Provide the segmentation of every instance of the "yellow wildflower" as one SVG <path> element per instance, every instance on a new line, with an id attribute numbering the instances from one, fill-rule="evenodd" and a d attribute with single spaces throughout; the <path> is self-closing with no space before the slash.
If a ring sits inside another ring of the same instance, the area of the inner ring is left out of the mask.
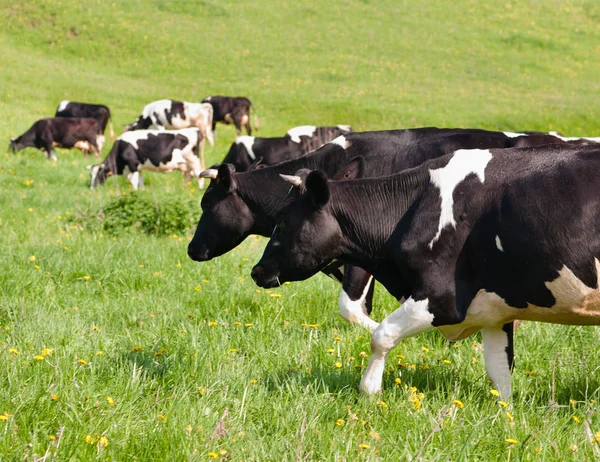
<path id="1" fill-rule="evenodd" d="M 33 255 L 29 257 L 29 261 L 32 262 L 36 260 L 36 257 Z"/>
<path id="2" fill-rule="evenodd" d="M 83 366 L 88 366 L 90 363 L 84 359 L 80 359 L 79 358 L 78 363 Z"/>
<path id="3" fill-rule="evenodd" d="M 11 353 L 15 355 L 19 355 L 20 354 L 18 350 L 14 348 L 12 348 L 8 351 Z"/>
<path id="4" fill-rule="evenodd" d="M 512 444 L 518 444 L 518 441 L 516 439 L 512 438 L 507 438 L 506 437 L 505 442 Z"/>
<path id="5" fill-rule="evenodd" d="M 445 364 L 451 364 L 451 361 L 447 359 L 444 359 L 443 362 Z"/>
<path id="6" fill-rule="evenodd" d="M 256 384 L 257 383 L 257 379 L 251 379 L 251 381 L 249 381 L 253 384 Z"/>
<path id="7" fill-rule="evenodd" d="M 493 389 L 491 389 L 490 392 L 493 396 L 497 397 L 499 396 L 499 392 L 497 390 Z"/>
<path id="8" fill-rule="evenodd" d="M 10 417 L 14 416 L 12 414 L 4 413 L 2 414 L 0 414 L 0 421 L 7 421 Z"/>
<path id="9" fill-rule="evenodd" d="M 453 400 L 453 404 L 457 406 L 460 410 L 461 409 L 465 406 L 464 405 L 460 400 Z"/>
<path id="10" fill-rule="evenodd" d="M 222 449 L 219 451 L 219 455 L 222 456 L 224 456 L 228 454 L 228 451 L 224 449 Z"/>
<path id="11" fill-rule="evenodd" d="M 93 445 L 95 442 L 95 438 L 91 435 L 86 435 L 85 438 L 86 443 Z"/>
<path id="12" fill-rule="evenodd" d="M 342 419 L 337 419 L 336 424 L 338 426 L 343 426 L 345 423 L 346 422 Z"/>
<path id="13" fill-rule="evenodd" d="M 572 399 L 570 399 L 569 402 L 572 408 L 573 407 L 574 409 L 576 402 L 576 401 Z"/>
<path id="14" fill-rule="evenodd" d="M 510 419 L 508 420 L 512 422 L 514 419 L 513 415 L 511 414 L 513 413 L 507 412 L 506 411 L 507 418 Z"/>
<path id="15" fill-rule="evenodd" d="M 210 321 L 209 324 L 210 327 L 213 327 L 218 325 L 219 324 L 215 321 Z"/>
<path id="16" fill-rule="evenodd" d="M 215 452 L 209 452 L 208 455 L 208 457 L 210 457 L 214 459 L 218 459 L 219 457 L 219 455 Z"/>
<path id="17" fill-rule="evenodd" d="M 56 401 L 58 398 L 59 397 L 55 394 L 54 393 L 51 397 L 52 402 L 53 401 Z"/>
<path id="18" fill-rule="evenodd" d="M 54 441 L 56 439 L 55 435 L 49 435 L 49 439 L 52 441 Z"/>
<path id="19" fill-rule="evenodd" d="M 367 356 L 367 353 L 363 351 L 362 350 L 359 354 L 359 357 L 363 358 Z"/>
<path id="20" fill-rule="evenodd" d="M 370 449 L 370 445 L 366 444 L 362 443 L 364 444 L 360 444 L 360 448 L 363 449 Z"/>
<path id="21" fill-rule="evenodd" d="M 143 348 L 143 347 L 138 345 L 138 346 L 135 347 L 130 351 L 134 352 L 138 352 L 142 350 Z"/>
<path id="22" fill-rule="evenodd" d="M 242 324 L 241 322 L 237 321 L 233 323 L 235 324 L 233 325 L 237 326 L 241 326 Z"/>
<path id="23" fill-rule="evenodd" d="M 54 349 L 48 348 L 44 348 L 41 353 L 42 356 L 48 356 L 52 354 L 53 350 Z"/>
<path id="24" fill-rule="evenodd" d="M 35 355 L 34 358 L 35 359 L 39 361 L 43 361 L 45 358 L 44 356 L 40 355 Z"/>
<path id="25" fill-rule="evenodd" d="M 338 342 L 342 340 L 342 338 L 340 337 L 334 337 L 334 341 Z"/>
<path id="26" fill-rule="evenodd" d="M 578 446 L 575 444 L 573 444 L 569 446 L 569 449 L 574 453 L 576 453 L 578 450 Z"/>
<path id="27" fill-rule="evenodd" d="M 113 406 L 115 403 L 114 399 L 112 397 L 108 396 L 106 399 L 108 404 L 111 406 Z"/>
<path id="28" fill-rule="evenodd" d="M 572 418 L 576 423 L 580 423 L 581 421 L 581 419 L 577 416 L 573 415 L 575 416 L 572 416 Z"/>
<path id="29" fill-rule="evenodd" d="M 400 385 L 402 382 L 401 378 L 397 377 L 394 381 L 396 385 Z"/>
<path id="30" fill-rule="evenodd" d="M 342 368 L 343 365 L 341 364 L 343 363 L 337 362 L 335 364 L 336 369 L 337 368 Z"/>
<path id="31" fill-rule="evenodd" d="M 498 403 L 501 407 L 506 408 L 508 405 L 508 403 L 504 401 L 499 401 Z"/>
<path id="32" fill-rule="evenodd" d="M 246 322 L 245 327 L 252 327 L 253 325 L 253 323 L 247 323 Z"/>
<path id="33" fill-rule="evenodd" d="M 157 416 L 156 416 L 158 420 L 162 421 L 164 423 L 168 422 L 167 421 L 167 417 L 161 414 L 157 414 Z"/>
<path id="34" fill-rule="evenodd" d="M 377 405 L 383 408 L 387 408 L 388 407 L 387 403 L 386 403 L 383 401 L 377 401 L 376 404 Z"/>
<path id="35" fill-rule="evenodd" d="M 82 278 L 82 279 L 87 281 L 88 280 L 91 278 L 89 275 L 84 275 Z"/>
<path id="36" fill-rule="evenodd" d="M 206 392 L 206 389 L 203 387 L 197 387 L 198 392 L 202 395 Z"/>
<path id="37" fill-rule="evenodd" d="M 98 443 L 98 444 L 104 447 L 107 447 L 108 445 L 108 438 L 105 436 L 103 435 L 99 438 Z"/>

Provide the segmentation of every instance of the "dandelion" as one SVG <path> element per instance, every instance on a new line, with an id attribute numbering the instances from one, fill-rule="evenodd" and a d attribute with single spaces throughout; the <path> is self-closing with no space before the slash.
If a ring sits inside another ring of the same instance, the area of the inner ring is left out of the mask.
<path id="1" fill-rule="evenodd" d="M 48 356 L 52 354 L 53 350 L 54 349 L 48 348 L 44 348 L 41 353 L 42 356 Z"/>
<path id="2" fill-rule="evenodd" d="M 8 351 L 11 353 L 15 355 L 19 355 L 20 354 L 18 350 L 14 348 L 12 348 Z"/>
<path id="3" fill-rule="evenodd" d="M 233 323 L 235 324 L 233 325 L 237 326 L 241 326 L 242 324 L 241 322 L 237 321 Z"/>
<path id="4" fill-rule="evenodd" d="M 513 413 L 507 412 L 506 411 L 506 415 L 509 421 L 512 422 L 514 419 L 513 415 L 511 414 Z"/>
<path id="5" fill-rule="evenodd" d="M 177 268 L 181 268 L 182 267 L 181 263 L 177 263 L 176 266 Z"/>
<path id="6" fill-rule="evenodd" d="M 381 407 L 384 408 L 388 408 L 387 402 L 386 404 L 384 401 L 378 401 L 377 400 L 376 405 Z"/>
<path id="7" fill-rule="evenodd" d="M 108 439 L 106 436 L 102 435 L 99 439 L 98 441 L 98 445 L 100 446 L 107 447 L 108 445 Z"/>
<path id="8" fill-rule="evenodd" d="M 367 356 L 367 353 L 363 351 L 362 350 L 359 354 L 359 357 L 363 358 Z"/>
<path id="9" fill-rule="evenodd" d="M 525 371 L 525 374 L 529 376 L 534 375 L 534 372 L 532 371 Z"/>
<path id="10" fill-rule="evenodd" d="M 206 392 L 206 389 L 205 388 L 200 386 L 201 387 L 197 387 L 197 391 L 202 395 Z"/>
<path id="11" fill-rule="evenodd" d="M 144 264 L 140 264 L 139 267 L 140 268 L 145 268 L 145 265 Z"/>
<path id="12" fill-rule="evenodd" d="M 33 255 L 29 257 L 29 261 L 32 262 L 36 261 L 36 257 Z"/>
<path id="13" fill-rule="evenodd" d="M 342 366 L 343 366 L 341 362 L 336 362 L 335 365 L 336 368 L 342 368 Z"/>
<path id="14" fill-rule="evenodd" d="M 575 444 L 573 444 L 569 446 L 569 449 L 574 453 L 576 453 L 578 450 L 578 446 Z"/>
<path id="15" fill-rule="evenodd" d="M 576 401 L 572 399 L 570 399 L 569 402 L 572 408 L 573 407 L 574 409 L 576 402 Z"/>
<path id="16" fill-rule="evenodd" d="M 86 281 L 90 280 L 91 277 L 89 275 L 85 275 L 81 278 Z"/>
<path id="17" fill-rule="evenodd" d="M 270 297 L 278 298 L 281 297 L 281 294 L 277 293 L 272 293 L 271 292 Z"/>
<path id="18" fill-rule="evenodd" d="M 360 444 L 360 448 L 363 449 L 370 449 L 370 445 L 363 443 L 364 444 Z"/>
<path id="19" fill-rule="evenodd" d="M 252 327 L 253 325 L 253 323 L 247 323 L 246 322 L 245 327 Z"/>
<path id="20" fill-rule="evenodd" d="M 251 379 L 251 384 L 256 384 L 257 383 L 257 379 Z"/>
<path id="21" fill-rule="evenodd" d="M 334 337 L 334 341 L 337 342 L 342 341 L 342 338 L 340 337 Z"/>
<path id="22" fill-rule="evenodd" d="M 451 361 L 447 359 L 444 359 L 443 362 L 445 364 L 449 364 L 447 365 L 451 364 Z"/>
<path id="23" fill-rule="evenodd" d="M 167 417 L 161 414 L 157 414 L 157 416 L 156 416 L 158 420 L 162 421 L 164 423 L 168 422 L 167 421 Z"/>
<path id="24" fill-rule="evenodd" d="M 55 435 L 49 435 L 49 439 L 50 441 L 54 441 L 56 439 Z"/>
<path id="25" fill-rule="evenodd" d="M 452 402 L 457 408 L 461 409 L 465 406 L 464 405 L 461 400 L 453 400 L 453 402 Z"/>
<path id="26" fill-rule="evenodd" d="M 56 401 L 58 398 L 59 397 L 55 394 L 54 393 L 51 397 L 52 402 L 53 401 Z"/>
<path id="27" fill-rule="evenodd" d="M 332 354 L 336 351 L 332 348 L 330 348 L 326 351 L 330 354 Z"/>
<path id="28" fill-rule="evenodd" d="M 45 357 L 41 355 L 35 355 L 34 358 L 35 360 L 42 361 L 46 358 Z"/>
<path id="29" fill-rule="evenodd" d="M 510 444 L 518 444 L 518 441 L 516 439 L 512 438 L 506 438 L 505 441 L 506 442 Z"/>
<path id="30" fill-rule="evenodd" d="M 87 444 L 94 445 L 96 441 L 94 437 L 93 436 L 88 434 L 84 438 Z"/>
<path id="31" fill-rule="evenodd" d="M 508 403 L 504 401 L 499 401 L 498 403 L 502 408 L 506 408 L 508 405 Z"/>
<path id="32" fill-rule="evenodd" d="M 218 325 L 219 324 L 215 321 L 210 321 L 209 324 L 210 327 L 214 327 Z"/>
<path id="33" fill-rule="evenodd" d="M 580 423 L 581 421 L 581 419 L 577 416 L 573 415 L 575 416 L 572 416 L 572 418 L 576 423 Z"/>
<path id="34" fill-rule="evenodd" d="M 107 403 L 111 406 L 113 406 L 115 403 L 114 399 L 112 397 L 108 396 L 106 399 Z"/>
<path id="35" fill-rule="evenodd" d="M 320 325 L 316 323 L 312 323 L 307 326 L 310 328 L 318 328 L 319 326 Z"/>
<path id="36" fill-rule="evenodd" d="M 103 355 L 103 352 L 102 351 L 98 351 L 97 350 L 96 355 L 99 356 Z"/>
<path id="37" fill-rule="evenodd" d="M 86 366 L 90 365 L 90 363 L 84 359 L 79 359 L 78 362 L 80 365 L 85 367 Z"/>
<path id="38" fill-rule="evenodd" d="M 11 416 L 12 418 L 13 414 L 10 414 L 5 412 L 5 413 L 0 414 L 0 421 L 7 421 Z"/>
<path id="39" fill-rule="evenodd" d="M 215 452 L 209 452 L 208 455 L 208 457 L 210 457 L 214 459 L 218 459 L 219 457 L 219 455 Z"/>
<path id="40" fill-rule="evenodd" d="M 228 451 L 224 449 L 222 449 L 219 451 L 219 455 L 222 456 L 224 456 L 228 454 Z"/>
<path id="41" fill-rule="evenodd" d="M 200 291 L 201 290 L 201 286 L 197 285 L 194 287 L 195 292 L 196 291 Z"/>
<path id="42" fill-rule="evenodd" d="M 422 351 L 425 351 L 423 352 L 428 353 L 430 351 L 427 347 L 423 346 L 421 347 Z"/>
<path id="43" fill-rule="evenodd" d="M 394 381 L 397 386 L 399 386 L 402 382 L 401 378 L 397 377 Z"/>
<path id="44" fill-rule="evenodd" d="M 135 347 L 130 351 L 134 352 L 138 352 L 144 349 L 143 348 L 143 347 L 138 345 L 138 346 Z"/>
<path id="45" fill-rule="evenodd" d="M 490 392 L 494 397 L 498 397 L 499 396 L 499 392 L 497 390 L 493 389 L 491 389 Z"/>
<path id="46" fill-rule="evenodd" d="M 344 426 L 345 422 L 343 419 L 337 419 L 336 424 L 336 425 L 342 427 L 340 426 Z"/>
<path id="47" fill-rule="evenodd" d="M 34 269 L 37 270 L 41 269 L 40 268 L 40 266 L 38 265 L 34 265 Z"/>

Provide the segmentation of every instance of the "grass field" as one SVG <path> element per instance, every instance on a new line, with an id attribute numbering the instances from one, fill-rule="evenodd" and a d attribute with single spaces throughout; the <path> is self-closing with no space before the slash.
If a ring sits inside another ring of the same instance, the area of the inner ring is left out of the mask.
<path id="1" fill-rule="evenodd" d="M 524 324 L 517 330 L 513 402 L 505 409 L 492 394 L 485 372 L 479 335 L 452 345 L 434 332 L 403 342 L 390 357 L 381 397 L 361 397 L 356 390 L 369 352 L 369 333 L 342 320 L 337 313 L 337 285 L 322 276 L 269 291 L 257 289 L 248 275 L 267 241 L 252 237 L 231 253 L 203 265 L 190 261 L 185 251 L 193 230 L 146 235 L 135 228 L 120 232 L 89 224 L 88 218 L 120 196 L 133 196 L 167 209 L 175 202 L 195 200 L 199 219 L 201 191 L 175 175 L 145 174 L 147 190 L 134 195 L 125 179 L 115 179 L 91 193 L 86 165 L 97 162 L 74 151 L 58 151 L 59 162 L 47 162 L 41 152 L 29 149 L 13 155 L 0 150 L 0 460 L 213 460 L 528 460 L 591 460 L 600 458 L 600 388 L 600 334 L 595 328 Z M 261 120 L 260 136 L 279 136 L 294 125 L 350 123 L 357 131 L 433 125 L 511 130 L 557 130 L 568 136 L 598 135 L 597 113 L 600 100 L 600 6 L 596 1 L 381 2 L 193 1 L 181 2 L 126 0 L 122 2 L 35 0 L 0 3 L 0 145 L 4 147 L 39 118 L 51 116 L 63 98 L 109 105 L 117 133 L 135 118 L 145 103 L 162 97 L 197 101 L 210 94 L 250 96 Z M 219 125 L 216 147 L 207 151 L 211 163 L 223 157 L 236 132 Z M 373 317 L 380 319 L 398 304 L 378 286 Z"/>

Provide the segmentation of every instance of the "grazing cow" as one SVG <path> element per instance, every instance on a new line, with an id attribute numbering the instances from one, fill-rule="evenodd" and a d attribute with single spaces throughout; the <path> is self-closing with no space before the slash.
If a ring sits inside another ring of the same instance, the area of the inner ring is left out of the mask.
<path id="1" fill-rule="evenodd" d="M 124 133 L 118 137 L 108 155 L 101 164 L 87 167 L 91 170 L 91 189 L 105 182 L 107 177 L 111 175 L 122 175 L 126 167 L 130 173 L 128 177 L 135 191 L 139 187 L 144 188 L 141 171 L 146 170 L 162 172 L 170 172 L 179 169 L 188 179 L 198 178 L 201 168 L 198 156 L 198 147 L 202 136 L 198 128 L 188 128 L 179 130 L 140 130 Z"/>
<path id="2" fill-rule="evenodd" d="M 259 138 L 251 136 L 238 136 L 221 163 L 228 163 L 234 165 L 237 171 L 241 172 L 249 170 L 256 165 L 267 166 L 276 164 L 303 156 L 317 149 L 341 135 L 348 134 L 353 130 L 347 125 L 339 125 L 332 127 L 300 126 L 290 129 L 284 137 L 272 138 Z"/>
<path id="3" fill-rule="evenodd" d="M 359 173 L 365 177 L 375 177 L 397 173 L 409 168 L 415 167 L 432 158 L 436 158 L 462 148 L 501 148 L 540 144 L 565 143 L 556 137 L 545 135 L 519 135 L 479 130 L 457 129 L 420 128 L 415 129 L 354 133 L 343 135 L 307 156 L 262 169 L 239 173 L 230 165 L 222 164 L 217 168 L 204 171 L 201 175 L 213 179 L 201 201 L 202 213 L 193 238 L 188 247 L 188 254 L 194 261 L 208 261 L 230 251 L 251 234 L 270 236 L 275 226 L 275 216 L 289 187 L 279 179 L 279 174 L 291 175 L 303 168 L 323 170 L 330 177 L 342 178 Z M 323 271 L 343 283 L 339 301 L 340 312 L 343 318 L 372 330 L 379 325 L 369 317 L 372 307 L 373 282 L 371 276 L 359 268 L 344 265 L 343 274 L 335 263 Z"/>
<path id="4" fill-rule="evenodd" d="M 102 147 L 103 137 L 100 133 L 100 127 L 97 121 L 91 118 L 47 118 L 36 121 L 22 136 L 11 138 L 10 151 L 16 152 L 28 147 L 33 147 L 44 150 L 48 159 L 57 160 L 56 154 L 53 148 L 58 147 L 69 149 L 76 148 L 87 154 L 91 150 L 97 157 Z"/>
<path id="5" fill-rule="evenodd" d="M 600 203 L 597 192 L 600 188 L 600 145 L 546 145 L 541 147 L 499 150 L 462 150 L 427 162 L 419 167 L 388 177 L 331 182 L 322 171 L 286 178 L 302 190 L 278 214 L 278 225 L 259 263 L 253 268 L 252 276 L 260 287 L 274 287 L 286 281 L 307 279 L 334 259 L 361 266 L 371 272 L 398 300 L 405 300 L 399 308 L 383 320 L 373 333 L 371 344 L 372 356 L 359 388 L 366 393 L 379 393 L 387 354 L 403 339 L 436 327 L 449 340 L 458 340 L 482 330 L 487 373 L 505 399 L 511 396 L 510 373 L 513 361 L 512 322 L 517 319 L 575 325 L 600 325 Z"/>
<path id="6" fill-rule="evenodd" d="M 110 138 L 114 140 L 114 132 L 111 117 L 110 109 L 104 105 L 100 105 L 76 102 L 65 100 L 59 104 L 54 117 L 81 118 L 92 118 L 96 120 L 100 127 L 103 137 L 108 123 L 109 126 Z"/>
<path id="7" fill-rule="evenodd" d="M 242 126 L 244 126 L 248 135 L 251 135 L 250 116 L 250 111 L 252 104 L 248 98 L 244 97 L 208 96 L 201 103 L 210 103 L 214 111 L 212 129 L 214 131 L 217 122 L 228 124 L 234 124 L 236 128 L 236 132 L 239 137 Z M 255 130 L 258 130 L 259 126 L 257 117 L 254 114 L 254 120 Z"/>
<path id="8" fill-rule="evenodd" d="M 205 169 L 204 150 L 205 139 L 208 139 L 211 146 L 214 146 L 214 137 L 212 129 L 213 123 L 213 107 L 207 103 L 192 103 L 165 99 L 152 102 L 146 105 L 141 114 L 136 121 L 125 127 L 126 131 L 145 129 L 153 129 L 157 130 L 166 129 L 170 129 L 177 130 L 190 127 L 196 127 L 201 130 L 202 137 L 200 148 L 200 160 L 202 169 Z M 201 187 L 203 187 L 203 181 L 200 181 Z"/>

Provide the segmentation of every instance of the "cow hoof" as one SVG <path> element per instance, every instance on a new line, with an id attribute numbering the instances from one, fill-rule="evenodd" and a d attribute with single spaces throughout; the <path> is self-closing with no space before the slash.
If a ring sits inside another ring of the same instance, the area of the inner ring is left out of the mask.
<path id="1" fill-rule="evenodd" d="M 382 389 L 381 385 L 381 381 L 371 381 L 363 379 L 360 384 L 359 391 L 367 395 L 373 395 L 381 393 Z"/>

